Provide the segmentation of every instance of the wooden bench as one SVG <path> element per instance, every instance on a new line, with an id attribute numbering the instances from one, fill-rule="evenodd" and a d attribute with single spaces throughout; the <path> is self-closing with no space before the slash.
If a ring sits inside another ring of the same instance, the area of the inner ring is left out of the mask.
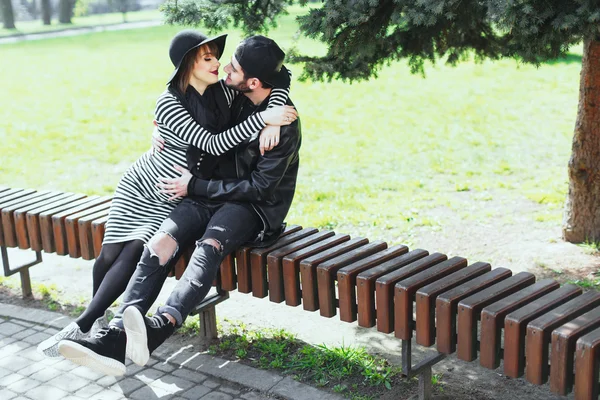
<path id="1" fill-rule="evenodd" d="M 563 396 L 573 391 L 576 400 L 597 399 L 599 394 L 600 292 L 590 291 L 585 293 L 575 285 L 561 285 L 550 279 L 537 281 L 533 274 L 526 272 L 515 274 L 504 268 L 492 269 L 491 264 L 480 262 L 469 264 L 466 259 L 418 249 L 411 250 L 402 245 L 388 247 L 388 243 L 292 225 L 277 242 L 268 248 L 242 247 L 223 261 L 217 281 L 217 293 L 204 301 L 199 311 L 205 337 L 216 337 L 214 305 L 227 298 L 228 292 L 233 290 L 293 306 L 300 306 L 328 318 L 339 315 L 340 320 L 391 334 L 401 340 L 403 374 L 410 377 L 419 375 L 420 399 L 431 399 L 431 366 L 454 352 L 459 360 L 472 361 L 478 359 L 482 366 L 492 369 L 502 368 L 506 377 L 523 378 L 538 386 L 549 381 L 552 392 Z M 31 293 L 28 268 L 41 261 L 41 250 L 91 260 L 99 254 L 111 198 L 18 189 L 0 188 L 0 244 L 5 275 L 20 273 L 24 296 Z M 8 263 L 7 246 L 33 250 L 37 256 L 33 262 L 11 269 Z M 419 346 L 435 347 L 426 358 L 413 366 L 411 348 L 413 338 Z M 175 276 L 180 277 L 186 264 L 185 256 L 175 267 Z"/>

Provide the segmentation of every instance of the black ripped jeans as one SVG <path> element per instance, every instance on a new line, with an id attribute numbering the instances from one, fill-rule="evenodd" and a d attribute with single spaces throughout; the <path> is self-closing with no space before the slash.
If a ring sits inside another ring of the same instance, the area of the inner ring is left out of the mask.
<path id="1" fill-rule="evenodd" d="M 177 249 L 166 265 L 160 265 L 152 239 L 145 247 L 140 260 L 124 294 L 123 301 L 111 324 L 122 327 L 122 314 L 127 307 L 136 306 L 145 314 L 156 299 L 172 267 L 184 249 L 196 240 L 196 246 L 184 273 L 171 293 L 164 306 L 159 307 L 157 313 L 168 313 L 175 318 L 177 327 L 181 326 L 183 322 L 196 305 L 206 297 L 223 258 L 244 243 L 254 238 L 262 227 L 261 219 L 249 203 L 220 203 L 205 201 L 195 201 L 187 197 L 174 209 L 160 227 L 157 234 L 166 233 L 177 242 Z M 221 250 L 203 241 L 209 239 L 216 240 L 221 246 Z"/>

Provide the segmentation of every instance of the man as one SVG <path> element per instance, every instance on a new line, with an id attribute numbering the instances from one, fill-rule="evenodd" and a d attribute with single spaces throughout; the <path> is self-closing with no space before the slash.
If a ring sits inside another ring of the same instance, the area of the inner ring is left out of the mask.
<path id="1" fill-rule="evenodd" d="M 283 222 L 293 200 L 299 163 L 298 153 L 301 143 L 300 121 L 296 120 L 292 124 L 281 127 L 279 146 L 262 156 L 258 140 L 246 140 L 221 158 L 212 179 L 202 179 L 182 169 L 182 177 L 162 184 L 165 193 L 178 196 L 187 195 L 164 222 L 158 232 L 147 244 L 136 270 L 124 294 L 123 303 L 108 328 L 95 337 L 84 340 L 62 340 L 59 345 L 59 352 L 69 360 L 109 375 L 124 375 L 126 355 L 138 365 L 145 365 L 151 353 L 178 328 L 193 309 L 207 294 L 223 258 L 244 243 L 254 240 L 253 244 L 266 246 L 278 239 L 284 227 Z M 225 71 L 228 75 L 225 84 L 244 93 L 235 99 L 231 107 L 232 125 L 266 108 L 272 87 L 284 85 L 289 78 L 283 65 L 284 53 L 274 41 L 263 36 L 253 36 L 240 43 Z M 179 251 L 198 237 L 195 250 L 184 273 L 164 305 L 150 318 L 144 316 L 157 297 Z"/>

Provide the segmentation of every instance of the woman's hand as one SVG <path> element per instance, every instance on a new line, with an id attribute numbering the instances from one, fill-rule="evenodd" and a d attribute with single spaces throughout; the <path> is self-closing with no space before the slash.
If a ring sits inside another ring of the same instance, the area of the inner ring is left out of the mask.
<path id="1" fill-rule="evenodd" d="M 273 149 L 279 142 L 280 134 L 280 127 L 278 126 L 268 125 L 261 131 L 259 139 L 260 147 L 259 146 L 261 155 L 264 155 L 265 151 L 269 151 Z"/>
<path id="2" fill-rule="evenodd" d="M 193 175 L 186 169 L 178 165 L 174 165 L 173 168 L 182 175 L 177 178 L 158 178 L 162 182 L 157 183 L 157 186 L 162 189 L 160 192 L 171 196 L 167 199 L 170 201 L 187 196 L 188 192 L 187 191 L 188 185 Z"/>
<path id="3" fill-rule="evenodd" d="M 271 108 L 261 112 L 261 116 L 267 125 L 271 125 L 280 126 L 288 125 L 295 121 L 299 117 L 296 110 L 293 106 L 289 106 L 279 106 Z"/>
<path id="4" fill-rule="evenodd" d="M 154 121 L 155 128 L 154 129 L 152 135 L 152 145 L 153 153 L 156 152 L 160 152 L 164 149 L 164 145 L 165 141 L 160 134 L 160 133 L 157 127 L 156 121 Z"/>

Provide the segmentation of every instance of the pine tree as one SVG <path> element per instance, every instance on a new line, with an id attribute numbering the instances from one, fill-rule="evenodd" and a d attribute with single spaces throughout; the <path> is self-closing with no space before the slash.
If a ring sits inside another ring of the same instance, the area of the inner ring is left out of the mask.
<path id="1" fill-rule="evenodd" d="M 350 81 L 367 79 L 376 76 L 381 67 L 392 61 L 407 59 L 413 73 L 423 73 L 426 61 L 434 62 L 442 58 L 453 65 L 474 55 L 477 60 L 511 58 L 537 65 L 544 61 L 566 56 L 570 46 L 583 42 L 584 50 L 580 80 L 579 105 L 569 166 L 569 189 L 563 226 L 563 238 L 569 242 L 600 241 L 600 1 L 594 0 L 322 0 L 322 7 L 308 9 L 306 14 L 298 18 L 302 34 L 327 44 L 327 53 L 321 57 L 293 54 L 292 60 L 305 62 L 302 78 L 327 81 L 338 79 Z M 240 26 L 248 33 L 264 31 L 273 25 L 277 15 L 283 13 L 292 0 L 167 0 L 164 7 L 169 23 L 199 24 L 218 31 L 231 25 Z M 308 0 L 300 0 L 305 6 Z"/>
<path id="2" fill-rule="evenodd" d="M 0 15 L 2 16 L 4 29 L 15 29 L 14 14 L 11 0 L 0 0 Z"/>

